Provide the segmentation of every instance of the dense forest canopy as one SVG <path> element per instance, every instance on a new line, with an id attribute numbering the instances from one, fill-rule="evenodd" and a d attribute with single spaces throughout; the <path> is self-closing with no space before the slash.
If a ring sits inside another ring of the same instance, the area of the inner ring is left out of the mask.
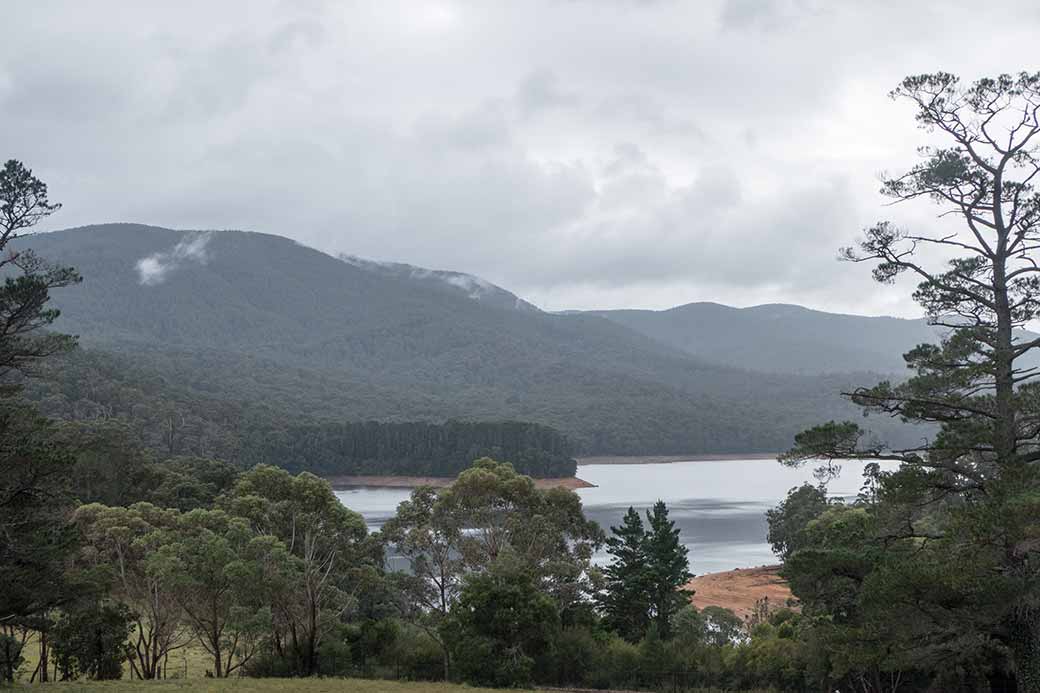
<path id="1" fill-rule="evenodd" d="M 391 423 L 371 422 L 298 426 L 263 441 L 259 449 L 248 454 L 246 462 L 275 463 L 291 471 L 307 471 L 324 475 L 395 474 L 453 477 L 470 466 L 473 460 L 488 457 L 511 463 L 517 471 L 535 477 L 571 477 L 577 469 L 569 441 L 557 431 L 542 425 L 520 422 L 474 422 L 450 421 L 442 424 L 422 423 Z"/>
<path id="2" fill-rule="evenodd" d="M 26 381 L 26 394 L 45 413 L 88 435 L 90 431 L 119 425 L 128 438 L 158 460 L 186 456 L 222 459 L 244 469 L 260 462 L 329 476 L 390 474 L 453 477 L 479 457 L 490 456 L 513 463 L 520 472 L 537 477 L 565 477 L 574 475 L 573 445 L 561 432 L 544 425 L 519 421 L 365 422 L 334 422 L 323 416 L 319 423 L 307 410 L 291 412 L 292 399 L 274 405 L 262 398 L 233 401 L 165 378 L 146 368 L 134 368 L 130 361 L 102 353 L 79 350 L 40 366 L 38 377 Z M 277 387 L 280 368 L 250 365 L 253 376 L 260 379 L 269 374 Z M 317 394 L 310 404 L 320 405 L 322 383 L 309 378 L 301 383 Z M 207 391 L 220 385 L 210 382 Z"/>

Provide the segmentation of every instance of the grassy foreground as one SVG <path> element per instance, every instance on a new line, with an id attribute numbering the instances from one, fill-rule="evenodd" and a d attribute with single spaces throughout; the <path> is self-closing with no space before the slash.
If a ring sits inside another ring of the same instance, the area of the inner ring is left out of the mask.
<path id="1" fill-rule="evenodd" d="M 227 680 L 200 679 L 153 681 L 122 681 L 52 683 L 41 685 L 16 684 L 12 690 L 19 691 L 39 690 L 44 691 L 59 691 L 63 693 L 129 693 L 139 691 L 154 691 L 158 693 L 172 693 L 176 691 L 191 691 L 195 693 L 271 693 L 283 691 L 298 691 L 305 693 L 474 693 L 484 690 L 489 690 L 454 684 L 358 679 L 325 678 L 285 679 L 232 678 Z"/>

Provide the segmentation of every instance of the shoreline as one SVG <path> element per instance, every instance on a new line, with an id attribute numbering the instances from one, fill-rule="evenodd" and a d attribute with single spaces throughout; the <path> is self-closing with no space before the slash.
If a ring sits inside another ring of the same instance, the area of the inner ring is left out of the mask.
<path id="1" fill-rule="evenodd" d="M 716 454 L 681 455 L 660 455 L 656 456 L 646 455 L 622 456 L 589 456 L 576 458 L 578 466 L 595 465 L 638 464 L 667 464 L 681 462 L 721 461 L 746 460 L 775 460 L 779 453 L 718 453 Z"/>
<path id="2" fill-rule="evenodd" d="M 729 461 L 738 460 L 775 460 L 779 453 L 717 453 L 713 454 L 678 455 L 620 455 L 575 457 L 578 466 L 599 465 L 633 465 L 666 464 L 685 462 Z M 446 488 L 454 482 L 455 477 L 411 476 L 407 475 L 338 475 L 324 477 L 337 490 L 360 488 L 410 489 L 422 486 L 431 486 L 435 488 Z M 554 488 L 567 488 L 573 490 L 596 487 L 596 485 L 576 476 L 574 477 L 540 478 L 533 479 L 537 488 L 543 489 Z"/>
<path id="3" fill-rule="evenodd" d="M 352 476 L 345 475 L 325 477 L 331 484 L 334 490 L 342 490 L 360 488 L 378 488 L 409 489 L 421 486 L 431 486 L 437 488 L 445 488 L 449 486 L 455 481 L 455 477 L 410 476 L 398 475 L 366 475 Z M 567 488 L 572 490 L 595 487 L 595 485 L 576 477 L 563 477 L 561 478 L 551 478 L 533 479 L 536 487 L 540 489 L 559 488 Z"/>

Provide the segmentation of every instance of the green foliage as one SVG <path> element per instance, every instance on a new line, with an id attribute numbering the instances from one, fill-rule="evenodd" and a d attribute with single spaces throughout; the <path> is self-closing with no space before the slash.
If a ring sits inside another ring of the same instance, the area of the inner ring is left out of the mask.
<path id="1" fill-rule="evenodd" d="M 10 683 L 15 680 L 15 676 L 25 659 L 23 655 L 23 646 L 22 641 L 15 637 L 4 633 L 0 633 L 0 680 L 6 683 Z"/>
<path id="2" fill-rule="evenodd" d="M 545 655 L 552 647 L 559 625 L 558 612 L 552 600 L 540 591 L 530 575 L 520 571 L 504 570 L 470 575 L 444 628 L 453 650 L 457 674 L 471 684 L 498 687 L 519 687 L 532 684 L 536 658 Z"/>
<path id="3" fill-rule="evenodd" d="M 43 331 L 61 315 L 57 308 L 47 306 L 51 290 L 80 282 L 79 275 L 72 268 L 49 264 L 29 250 L 14 251 L 12 242 L 24 235 L 39 222 L 60 208 L 59 204 L 50 204 L 46 185 L 18 160 L 8 160 L 0 171 L 0 262 L 0 269 L 4 274 L 0 294 L 0 377 L 25 370 L 44 357 L 70 349 L 75 343 L 75 338 L 62 334 Z"/>
<path id="4" fill-rule="evenodd" d="M 412 680 L 440 680 L 444 677 L 442 645 L 425 630 L 404 623 L 398 635 L 386 654 L 386 658 L 404 678 Z"/>
<path id="5" fill-rule="evenodd" d="M 54 658 L 63 680 L 70 680 L 82 675 L 94 680 L 109 680 L 122 678 L 122 667 L 128 656 L 126 642 L 134 629 L 132 616 L 126 606 L 118 603 L 96 602 L 80 605 L 64 612 L 55 625 L 52 635 L 52 645 Z"/>
<path id="6" fill-rule="evenodd" d="M 673 631 L 673 637 L 677 644 L 685 648 L 692 649 L 707 641 L 707 621 L 704 616 L 696 607 L 688 603 L 676 612 L 672 625 Z"/>
<path id="7" fill-rule="evenodd" d="M 263 581 L 285 580 L 295 567 L 285 545 L 273 538 L 255 535 L 245 520 L 230 517 L 222 511 L 197 509 L 177 516 L 175 524 L 164 531 L 157 549 L 149 558 L 149 569 L 167 584 L 196 639 L 213 658 L 212 675 L 219 678 L 228 676 L 249 661 L 261 648 L 272 627 L 271 607 L 262 600 L 256 586 Z"/>
<path id="8" fill-rule="evenodd" d="M 27 382 L 27 392 L 50 416 L 68 421 L 68 439 L 84 448 L 83 501 L 111 502 L 92 489 L 109 489 L 117 495 L 121 485 L 147 488 L 162 483 L 147 480 L 156 470 L 145 463 L 183 457 L 224 460 L 242 469 L 261 463 L 325 475 L 407 475 L 454 476 L 480 457 L 491 456 L 512 462 L 520 471 L 538 477 L 573 476 L 575 469 L 571 442 L 558 431 L 544 425 L 512 421 L 382 422 L 335 423 L 326 421 L 335 407 L 320 389 L 355 386 L 319 376 L 292 381 L 299 371 L 271 363 L 244 373 L 222 362 L 212 364 L 218 372 L 205 382 L 187 386 L 198 376 L 194 371 L 169 373 L 162 362 L 150 361 L 142 355 L 129 357 L 79 350 L 42 369 L 44 378 Z M 101 452 L 105 444 L 125 450 L 119 457 L 127 457 L 137 451 L 132 472 L 142 478 L 109 479 L 112 469 L 102 469 L 96 481 L 90 477 L 87 455 Z M 277 395 L 253 389 L 241 395 L 244 401 L 230 401 L 228 397 L 254 378 L 263 383 L 279 383 Z M 371 418 L 375 403 L 349 411 L 355 417 Z M 285 390 L 307 397 L 314 396 L 321 404 L 304 406 Z M 133 500 L 149 499 L 145 493 L 137 492 Z"/>
<path id="9" fill-rule="evenodd" d="M 650 622 L 649 581 L 646 572 L 646 532 L 640 514 L 630 506 L 620 526 L 610 528 L 612 536 L 607 539 L 607 551 L 614 559 L 604 570 L 605 588 L 598 596 L 599 605 L 603 612 L 607 625 L 629 641 L 637 641 L 645 634 Z"/>
<path id="10" fill-rule="evenodd" d="M 912 232 L 883 221 L 866 230 L 857 247 L 843 250 L 844 259 L 874 262 L 874 279 L 887 284 L 906 272 L 922 280 L 914 294 L 931 324 L 944 330 L 938 344 L 922 344 L 903 355 L 912 377 L 851 390 L 847 396 L 862 409 L 936 427 L 937 432 L 906 449 L 865 437 L 858 424 L 832 422 L 803 433 L 782 460 L 793 463 L 822 458 L 826 477 L 841 458 L 898 460 L 903 466 L 892 474 L 870 465 L 863 493 L 852 507 L 832 506 L 819 513 L 819 499 L 801 498 L 808 513 L 781 506 L 774 514 L 785 572 L 810 621 L 803 636 L 817 646 L 816 670 L 824 679 L 894 689 L 910 677 L 951 686 L 957 670 L 966 682 L 1011 670 L 1019 691 L 1040 691 L 1040 525 L 1040 476 L 1036 421 L 1040 410 L 1034 364 L 1039 340 L 1023 331 L 1040 315 L 1040 274 L 1034 256 L 1040 236 L 1040 195 L 1032 184 L 1039 172 L 1040 74 L 1002 75 L 963 86 L 954 75 L 938 73 L 907 77 L 892 94 L 913 103 L 920 125 L 945 137 L 948 146 L 922 148 L 920 161 L 904 174 L 884 180 L 882 192 L 898 201 L 929 197 L 965 223 L 963 230 Z M 950 259 L 938 266 L 920 249 L 937 246 Z"/>
<path id="11" fill-rule="evenodd" d="M 211 508 L 219 496 L 231 490 L 237 479 L 239 470 L 229 463 L 223 461 L 194 457 L 175 457 L 154 465 L 153 470 L 159 477 L 159 483 L 148 492 L 148 498 L 157 505 L 187 511 L 199 508 Z"/>
<path id="12" fill-rule="evenodd" d="M 123 422 L 102 420 L 88 423 L 64 424 L 57 431 L 58 440 L 74 455 L 74 463 L 70 469 L 72 485 L 81 503 L 100 503 L 104 505 L 131 505 L 136 502 L 149 499 L 151 489 L 161 483 L 159 471 L 151 463 L 151 456 L 142 448 L 130 426 Z"/>
<path id="13" fill-rule="evenodd" d="M 692 576 L 688 569 L 687 549 L 679 540 L 679 531 L 668 517 L 667 506 L 659 500 L 646 514 L 647 523 L 645 527 L 637 512 L 630 506 L 620 526 L 611 528 L 613 536 L 608 541 L 608 552 L 615 558 L 605 571 L 605 589 L 598 597 L 600 608 L 604 611 L 607 623 L 625 638 L 634 641 L 645 636 L 652 625 L 657 637 L 668 639 L 672 634 L 672 617 L 688 602 L 690 594 L 682 589 Z"/>
<path id="14" fill-rule="evenodd" d="M 61 445 L 55 442 L 51 425 L 29 404 L 13 396 L 19 389 L 14 377 L 26 375 L 42 358 L 70 348 L 76 340 L 66 335 L 44 331 L 60 314 L 48 303 L 50 290 L 79 281 L 73 269 L 47 264 L 30 251 L 17 252 L 10 244 L 61 206 L 49 202 L 47 186 L 19 161 L 9 159 L 0 170 L 0 270 L 4 278 L 0 290 L 0 587 L 0 625 L 26 627 L 69 598 L 63 569 L 64 555 L 75 543 L 65 524 L 72 502 L 68 481 L 69 457 Z M 9 642 L 6 674 L 11 678 L 13 657 Z"/>
<path id="15" fill-rule="evenodd" d="M 767 539 L 771 545 L 774 553 L 783 561 L 787 560 L 791 554 L 805 545 L 805 532 L 807 525 L 827 509 L 828 502 L 825 488 L 808 484 L 803 485 L 789 491 L 785 499 L 766 513 L 768 525 Z"/>
<path id="16" fill-rule="evenodd" d="M 296 426 L 263 438 L 265 444 L 248 453 L 256 461 L 276 461 L 278 465 L 292 471 L 306 471 L 327 475 L 400 474 L 452 477 L 468 468 L 475 459 L 491 457 L 512 463 L 521 473 L 536 477 L 572 477 L 576 470 L 569 442 L 558 431 L 542 425 L 513 421 L 491 422 L 448 421 L 442 424 L 422 423 L 382 423 L 369 421 L 362 423 Z"/>
<path id="17" fill-rule="evenodd" d="M 397 612 L 441 645 L 444 677 L 449 677 L 454 646 L 445 639 L 444 623 L 458 602 L 465 578 L 510 566 L 534 580 L 540 590 L 552 600 L 558 618 L 580 621 L 597 575 L 591 557 L 602 540 L 602 531 L 584 516 L 578 495 L 567 489 L 537 490 L 531 478 L 517 473 L 511 465 L 483 457 L 459 476 L 453 485 L 439 494 L 426 486 L 413 491 L 409 500 L 401 503 L 396 514 L 383 528 L 381 534 L 392 553 L 409 560 L 409 570 L 391 576 Z"/>
<path id="18" fill-rule="evenodd" d="M 706 606 L 700 613 L 704 626 L 705 641 L 717 647 L 723 647 L 742 640 L 745 635 L 744 623 L 735 613 L 728 609 L 717 606 Z"/>
<path id="19" fill-rule="evenodd" d="M 254 597 L 271 607 L 273 626 L 271 647 L 283 660 L 287 670 L 298 675 L 308 675 L 318 671 L 320 649 L 330 634 L 336 631 L 341 620 L 357 610 L 359 598 L 368 595 L 382 580 L 382 547 L 368 533 L 362 518 L 341 504 L 326 481 L 306 472 L 294 476 L 282 469 L 260 465 L 240 476 L 231 493 L 220 502 L 229 515 L 241 518 L 263 535 L 284 545 L 290 559 L 286 562 L 273 545 L 251 544 L 251 549 L 263 549 L 268 557 L 262 560 L 251 559 L 262 572 L 262 577 L 251 579 Z"/>
<path id="20" fill-rule="evenodd" d="M 151 679 L 159 676 L 162 664 L 168 654 L 186 645 L 190 638 L 181 624 L 181 614 L 168 573 L 162 569 L 156 555 L 168 536 L 166 532 L 176 527 L 179 515 L 176 511 L 163 509 L 146 503 L 141 503 L 128 507 L 109 507 L 98 504 L 79 506 L 72 518 L 81 540 L 81 548 L 74 561 L 79 569 L 93 574 L 111 597 L 130 608 L 134 616 L 135 632 L 130 644 L 130 665 L 140 678 Z"/>
<path id="21" fill-rule="evenodd" d="M 75 547 L 75 536 L 68 530 L 66 522 L 73 505 L 68 476 L 72 458 L 54 441 L 53 427 L 29 406 L 15 399 L 3 398 L 0 402 L 0 586 L 0 624 L 22 623 L 36 615 L 64 602 L 67 598 L 64 571 L 65 555 Z"/>
<path id="22" fill-rule="evenodd" d="M 454 484 L 441 494 L 434 512 L 442 515 L 455 534 L 455 543 L 467 570 L 484 571 L 501 559 L 517 560 L 539 583 L 540 588 L 553 599 L 562 611 L 577 608 L 591 591 L 595 574 L 591 559 L 604 537 L 597 524 L 585 518 L 578 495 L 569 489 L 557 488 L 542 490 L 536 488 L 531 478 L 517 473 L 510 464 L 484 458 L 474 462 L 471 468 L 460 474 Z"/>
<path id="23" fill-rule="evenodd" d="M 647 514 L 648 525 L 646 539 L 646 560 L 650 613 L 660 637 L 668 639 L 672 635 L 671 620 L 675 613 L 688 602 L 691 595 L 682 589 L 693 576 L 688 569 L 687 549 L 679 540 L 680 531 L 668 517 L 668 511 L 664 502 L 659 500 Z"/>

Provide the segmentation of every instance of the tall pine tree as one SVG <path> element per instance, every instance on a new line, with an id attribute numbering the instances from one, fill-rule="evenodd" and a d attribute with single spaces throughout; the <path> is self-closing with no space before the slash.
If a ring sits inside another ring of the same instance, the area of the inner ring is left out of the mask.
<path id="1" fill-rule="evenodd" d="M 612 536 L 607 540 L 608 552 L 615 559 L 605 570 L 606 588 L 599 598 L 599 604 L 610 627 L 630 641 L 637 641 L 644 637 L 652 624 L 663 639 L 671 636 L 671 618 L 686 602 L 690 595 L 681 589 L 692 576 L 688 569 L 687 549 L 679 542 L 679 531 L 668 518 L 668 511 L 664 501 L 658 501 L 652 511 L 646 512 L 647 526 L 633 507 L 629 508 L 620 526 L 611 528 Z"/>
<path id="2" fill-rule="evenodd" d="M 866 231 L 857 246 L 842 250 L 844 260 L 873 263 L 873 277 L 884 284 L 906 275 L 919 281 L 913 296 L 942 335 L 938 344 L 921 344 L 904 355 L 911 377 L 847 392 L 853 402 L 870 411 L 932 426 L 920 428 L 920 444 L 897 450 L 851 421 L 826 423 L 797 435 L 794 448 L 780 457 L 789 464 L 823 460 L 825 474 L 842 460 L 896 460 L 900 471 L 879 476 L 876 505 L 869 508 L 871 550 L 877 551 L 877 565 L 859 573 L 853 606 L 864 611 L 869 633 L 886 633 L 886 639 L 860 637 L 861 630 L 844 629 L 870 652 L 880 644 L 890 652 L 904 652 L 913 665 L 946 668 L 962 656 L 1006 655 L 1020 692 L 1040 693 L 1040 371 L 1035 367 L 1040 340 L 1029 331 L 1040 317 L 1040 150 L 1040 72 L 982 78 L 968 85 L 947 72 L 906 77 L 891 96 L 909 101 L 930 139 L 907 172 L 883 178 L 881 192 L 894 202 L 933 201 L 947 221 L 910 230 L 882 220 Z M 819 546 L 799 559 L 810 579 L 820 564 Z M 835 609 L 820 601 L 825 616 L 848 614 L 847 604 Z M 908 612 L 928 617 L 909 619 Z"/>
<path id="3" fill-rule="evenodd" d="M 607 540 L 607 551 L 614 559 L 605 570 L 606 583 L 604 592 L 599 596 L 599 605 L 604 613 L 606 624 L 627 640 L 638 641 L 646 631 L 649 623 L 648 576 L 646 568 L 646 532 L 640 515 L 630 506 L 620 526 L 611 527 L 611 535 Z"/>
<path id="4" fill-rule="evenodd" d="M 681 588 L 693 577 L 689 570 L 688 550 L 679 540 L 680 531 L 668 517 L 668 510 L 664 502 L 659 499 L 652 511 L 647 511 L 648 529 L 645 541 L 646 567 L 650 616 L 661 637 L 666 639 L 671 636 L 671 622 L 673 615 L 688 602 L 690 595 Z"/>

